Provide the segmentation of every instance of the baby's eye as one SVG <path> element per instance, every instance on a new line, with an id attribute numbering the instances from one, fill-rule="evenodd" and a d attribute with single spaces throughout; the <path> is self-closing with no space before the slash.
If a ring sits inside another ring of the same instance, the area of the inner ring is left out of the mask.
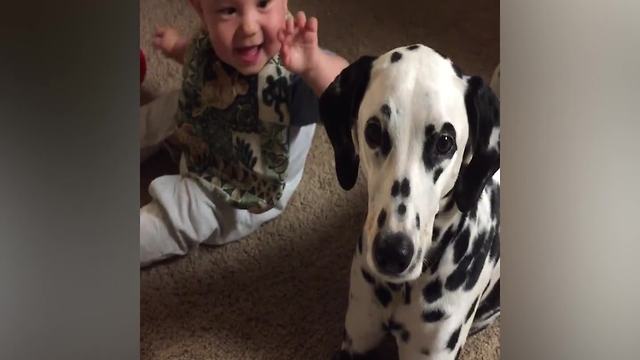
<path id="1" fill-rule="evenodd" d="M 236 11 L 236 9 L 232 7 L 226 7 L 218 10 L 217 13 L 221 15 L 233 15 Z"/>
<path id="2" fill-rule="evenodd" d="M 270 0 L 259 0 L 258 3 L 258 7 L 263 8 L 267 7 L 270 2 Z"/>

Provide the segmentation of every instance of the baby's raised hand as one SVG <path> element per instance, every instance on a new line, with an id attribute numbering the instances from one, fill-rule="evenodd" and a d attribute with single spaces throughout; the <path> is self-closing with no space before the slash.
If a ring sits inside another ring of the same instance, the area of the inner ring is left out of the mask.
<path id="1" fill-rule="evenodd" d="M 157 27 L 154 36 L 152 43 L 154 47 L 162 52 L 164 56 L 171 58 L 175 58 L 175 54 L 176 46 L 181 42 L 181 37 L 177 30 L 171 27 Z"/>
<path id="2" fill-rule="evenodd" d="M 315 58 L 318 53 L 318 38 L 317 34 L 318 28 L 318 22 L 316 18 L 312 17 L 307 20 L 305 13 L 301 11 L 295 15 L 295 18 L 289 18 L 286 20 L 285 27 L 278 32 L 278 39 L 281 44 L 280 56 L 284 66 L 290 71 L 299 74 L 303 74 L 311 70 L 314 65 Z"/>

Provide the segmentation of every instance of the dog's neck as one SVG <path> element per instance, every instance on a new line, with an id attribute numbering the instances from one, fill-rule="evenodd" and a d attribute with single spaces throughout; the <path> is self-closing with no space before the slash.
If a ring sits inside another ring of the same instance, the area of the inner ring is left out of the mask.
<path id="1" fill-rule="evenodd" d="M 444 197 L 442 197 L 439 203 L 439 209 L 434 219 L 434 238 L 431 240 L 435 243 L 439 238 L 442 234 L 436 229 L 450 228 L 450 225 L 456 226 L 459 221 L 464 218 L 461 213 L 457 206 L 453 195 L 453 191 L 449 191 Z"/>

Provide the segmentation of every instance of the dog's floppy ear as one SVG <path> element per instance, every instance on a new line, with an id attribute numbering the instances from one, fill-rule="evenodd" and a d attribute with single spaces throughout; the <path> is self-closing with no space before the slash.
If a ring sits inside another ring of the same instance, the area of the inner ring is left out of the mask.
<path id="1" fill-rule="evenodd" d="M 334 151 L 336 172 L 339 183 L 346 190 L 352 189 L 357 179 L 358 173 L 359 159 L 355 149 L 351 134 L 351 130 L 357 117 L 361 101 L 368 84 L 372 63 L 375 57 L 363 56 L 343 70 L 334 80 L 322 94 L 319 101 L 320 116 Z"/>
<path id="2" fill-rule="evenodd" d="M 500 167 L 500 141 L 499 100 L 491 89 L 484 83 L 480 77 L 475 76 L 468 78 L 465 96 L 465 103 L 469 126 L 469 134 L 468 145 L 473 154 L 470 163 L 462 165 L 455 187 L 454 196 L 458 208 L 464 212 L 468 211 L 478 200 L 487 182 Z"/>

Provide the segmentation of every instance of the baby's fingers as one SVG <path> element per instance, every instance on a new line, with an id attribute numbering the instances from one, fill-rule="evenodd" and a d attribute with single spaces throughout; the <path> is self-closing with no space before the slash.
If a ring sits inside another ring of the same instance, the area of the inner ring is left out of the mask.
<path id="1" fill-rule="evenodd" d="M 307 21 L 305 13 L 303 11 L 299 11 L 296 13 L 295 20 L 295 24 L 298 29 L 304 29 L 305 26 Z"/>
<path id="2" fill-rule="evenodd" d="M 306 30 L 312 32 L 316 33 L 318 29 L 318 21 L 316 17 L 311 17 L 308 21 L 306 25 Z"/>
<path id="3" fill-rule="evenodd" d="M 286 31 L 286 35 L 289 35 L 293 34 L 294 30 L 294 19 L 291 17 L 290 17 L 286 19 L 285 30 Z"/>

